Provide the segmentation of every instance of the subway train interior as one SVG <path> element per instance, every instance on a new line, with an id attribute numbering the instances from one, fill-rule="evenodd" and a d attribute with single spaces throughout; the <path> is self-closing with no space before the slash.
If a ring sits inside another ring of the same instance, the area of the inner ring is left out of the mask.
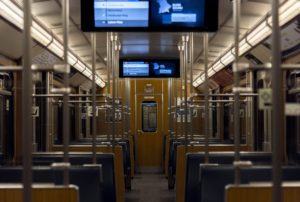
<path id="1" fill-rule="evenodd" d="M 300 30 L 300 0 L 0 0 L 0 202 L 208 202 L 300 202 Z"/>

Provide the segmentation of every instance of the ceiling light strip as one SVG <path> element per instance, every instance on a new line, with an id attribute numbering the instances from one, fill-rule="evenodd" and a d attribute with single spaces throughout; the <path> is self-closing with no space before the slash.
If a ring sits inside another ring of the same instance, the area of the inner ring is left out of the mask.
<path id="1" fill-rule="evenodd" d="M 253 29 L 241 40 L 239 44 L 240 50 L 240 56 L 244 54 L 252 48 L 252 47 L 257 45 L 265 39 L 271 35 L 272 31 L 270 26 L 272 26 L 272 21 L 271 16 L 269 16 Z M 281 6 L 279 12 L 280 14 L 279 19 L 280 27 L 286 24 L 300 14 L 300 0 L 289 0 Z M 233 48 L 228 49 L 218 60 L 211 65 L 210 69 L 214 69 L 216 73 L 221 70 L 234 61 L 234 55 L 231 53 L 235 50 Z M 203 74 L 194 79 L 193 86 L 196 87 L 200 86 L 204 82 Z M 213 73 L 210 77 L 214 75 Z"/>
<path id="2" fill-rule="evenodd" d="M 53 38 L 51 34 L 41 26 L 34 20 L 32 23 L 32 37 L 42 45 L 44 46 L 53 53 L 59 57 L 63 59 L 63 47 L 62 43 L 57 40 L 58 39 Z M 23 17 L 24 13 L 20 8 L 11 1 L 7 0 L 5 1 L 0 1 L 0 15 L 19 29 L 23 30 L 23 23 L 24 25 Z M 68 53 L 68 63 L 88 78 L 91 79 L 91 70 L 82 62 L 70 51 Z M 96 84 L 103 88 L 105 86 L 105 82 L 96 74 Z"/>

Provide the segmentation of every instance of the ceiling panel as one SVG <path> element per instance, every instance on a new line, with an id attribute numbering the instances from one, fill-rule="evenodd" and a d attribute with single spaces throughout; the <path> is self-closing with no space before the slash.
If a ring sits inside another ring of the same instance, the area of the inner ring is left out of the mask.
<path id="1" fill-rule="evenodd" d="M 132 57 L 151 58 L 155 57 L 162 58 L 179 57 L 178 47 L 181 37 L 184 33 L 119 33 L 122 48 L 120 57 Z M 210 48 L 209 55 L 210 62 L 215 61 L 227 48 L 233 44 L 232 9 L 232 1 L 228 0 L 220 0 L 219 11 L 219 26 L 220 28 L 218 32 L 209 34 L 209 44 Z M 72 0 L 70 4 L 70 13 L 71 17 L 70 30 L 70 46 L 75 53 L 82 58 L 84 62 L 91 63 L 91 55 L 90 34 L 80 32 L 80 0 Z M 61 38 L 62 34 L 61 15 L 61 0 L 40 0 L 34 1 L 33 8 L 34 15 L 56 34 Z M 270 9 L 270 5 L 269 0 L 242 0 L 241 19 L 241 35 L 248 31 L 248 29 L 255 25 Z M 105 70 L 105 58 L 107 57 L 106 50 L 106 33 L 97 33 L 97 68 L 101 68 L 104 70 L 97 73 L 103 76 L 107 74 Z M 203 61 L 202 33 L 194 33 L 194 61 L 197 63 L 193 66 L 200 66 Z M 198 75 L 201 73 L 201 68 L 195 68 Z"/>

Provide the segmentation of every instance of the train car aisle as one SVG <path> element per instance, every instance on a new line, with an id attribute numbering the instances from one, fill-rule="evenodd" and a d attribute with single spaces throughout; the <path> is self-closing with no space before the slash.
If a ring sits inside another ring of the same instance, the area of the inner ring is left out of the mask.
<path id="1" fill-rule="evenodd" d="M 126 202 L 175 202 L 175 194 L 174 190 L 168 190 L 167 181 L 164 175 L 160 174 L 146 173 L 142 173 L 144 174 L 135 175 L 134 179 L 132 182 L 132 189 L 131 191 L 127 191 L 126 196 Z"/>

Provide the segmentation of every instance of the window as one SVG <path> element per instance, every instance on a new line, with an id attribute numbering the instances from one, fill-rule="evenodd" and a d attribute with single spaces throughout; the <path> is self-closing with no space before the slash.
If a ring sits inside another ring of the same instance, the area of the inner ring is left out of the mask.
<path id="1" fill-rule="evenodd" d="M 157 103 L 153 101 L 142 102 L 142 128 L 143 132 L 156 132 L 157 130 Z"/>

